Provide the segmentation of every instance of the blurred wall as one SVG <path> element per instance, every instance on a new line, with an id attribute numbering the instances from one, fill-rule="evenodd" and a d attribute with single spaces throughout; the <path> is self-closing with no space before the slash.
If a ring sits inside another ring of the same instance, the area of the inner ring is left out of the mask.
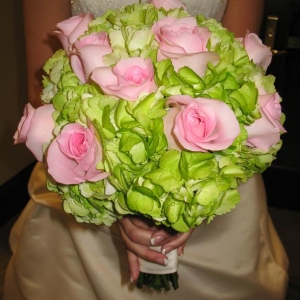
<path id="1" fill-rule="evenodd" d="M 27 101 L 25 69 L 25 59 L 22 14 L 22 1 L 17 0 L 1 1 L 2 26 L 0 26 L 1 45 L 0 50 L 0 64 L 1 68 L 0 75 L 0 95 L 1 99 L 0 104 L 0 185 L 2 185 L 34 160 L 33 157 L 23 144 L 13 145 L 13 136 L 23 112 L 23 108 Z"/>

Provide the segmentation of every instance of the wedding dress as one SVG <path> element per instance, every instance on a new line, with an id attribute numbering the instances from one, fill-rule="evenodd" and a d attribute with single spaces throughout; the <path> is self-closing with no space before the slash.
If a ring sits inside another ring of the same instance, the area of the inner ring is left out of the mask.
<path id="1" fill-rule="evenodd" d="M 13 254 L 7 270 L 4 290 L 4 300 L 105 300 L 182 299 L 186 297 L 190 300 L 225 299 L 232 300 L 251 299 L 264 300 L 283 300 L 288 279 L 287 274 L 288 259 L 268 214 L 263 183 L 260 175 L 253 176 L 247 183 L 240 186 L 241 201 L 237 208 L 229 214 L 217 217 L 211 224 L 198 226 L 187 243 L 184 255 L 179 258 L 179 289 L 175 291 L 161 292 L 152 291 L 148 288 L 138 289 L 130 282 L 126 251 L 116 225 L 109 227 L 77 223 L 73 218 L 62 211 L 60 198 L 46 189 L 44 170 L 42 164 L 37 164 L 32 174 L 29 184 L 30 201 L 13 227 L 10 237 L 10 243 Z M 73 14 L 90 10 L 97 16 L 107 9 L 134 2 L 132 0 L 72 0 Z M 226 5 L 225 0 L 186 0 L 187 9 L 197 14 L 201 13 L 220 20 Z"/>

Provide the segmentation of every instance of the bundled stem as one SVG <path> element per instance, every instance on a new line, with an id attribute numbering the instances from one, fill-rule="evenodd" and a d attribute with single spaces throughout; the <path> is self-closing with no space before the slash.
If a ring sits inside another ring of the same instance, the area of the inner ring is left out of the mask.
<path id="1" fill-rule="evenodd" d="M 167 291 L 171 289 L 169 281 L 171 284 L 174 290 L 175 290 L 179 287 L 178 282 L 178 274 L 177 272 L 168 274 L 152 274 L 140 272 L 140 274 L 136 284 L 139 289 L 140 287 L 140 289 L 145 285 L 151 289 L 157 290 L 160 291 L 163 289 L 167 290 Z"/>

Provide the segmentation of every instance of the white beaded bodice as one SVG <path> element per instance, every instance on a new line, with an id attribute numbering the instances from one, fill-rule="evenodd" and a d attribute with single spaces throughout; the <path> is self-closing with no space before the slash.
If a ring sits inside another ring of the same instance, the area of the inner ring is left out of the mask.
<path id="1" fill-rule="evenodd" d="M 93 12 L 95 16 L 99 16 L 103 14 L 106 10 L 111 9 L 115 9 L 122 6 L 134 3 L 138 3 L 138 0 L 71 0 L 72 10 L 73 15 L 89 11 Z M 221 22 L 221 20 L 228 0 L 183 0 L 182 2 L 186 4 L 187 10 L 190 13 L 194 15 L 202 14 L 209 18 L 214 18 Z M 148 2 L 148 0 L 143 0 L 140 2 L 144 3 Z"/>

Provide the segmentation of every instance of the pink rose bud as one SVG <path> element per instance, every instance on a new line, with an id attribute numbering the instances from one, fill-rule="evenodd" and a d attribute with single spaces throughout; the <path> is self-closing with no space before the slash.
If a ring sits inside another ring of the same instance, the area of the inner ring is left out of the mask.
<path id="1" fill-rule="evenodd" d="M 284 133 L 286 131 L 280 122 L 281 112 L 280 98 L 277 92 L 273 94 L 267 94 L 258 96 L 258 101 L 260 105 L 261 118 L 257 120 L 249 126 L 245 126 L 248 133 L 247 145 L 251 147 L 255 147 L 260 149 L 264 151 L 268 151 L 270 147 L 274 146 L 279 142 L 280 138 L 280 133 Z"/>
<path id="2" fill-rule="evenodd" d="M 102 148 L 95 136 L 93 127 L 86 128 L 77 123 L 71 123 L 64 126 L 60 134 L 53 140 L 48 149 L 47 154 L 47 158 L 48 172 L 53 178 L 56 181 L 63 184 L 76 184 L 87 181 L 91 181 L 93 182 L 101 180 L 109 176 L 109 173 L 103 172 L 96 168 L 97 164 L 102 161 Z"/>
<path id="3" fill-rule="evenodd" d="M 157 57 L 158 61 L 169 58 L 172 61 L 175 71 L 182 67 L 187 66 L 196 72 L 199 76 L 203 76 L 207 68 L 207 63 L 210 62 L 216 64 L 219 60 L 219 55 L 213 51 L 208 51 L 206 46 L 211 35 L 211 32 L 206 28 L 198 27 L 196 19 L 193 17 L 187 17 L 178 19 L 171 17 L 167 17 L 160 20 L 153 25 L 152 30 L 159 45 Z"/>
<path id="4" fill-rule="evenodd" d="M 30 103 L 25 106 L 23 118 L 22 117 L 17 130 L 14 136 L 15 144 L 20 143 L 26 143 L 27 148 L 32 152 L 38 161 L 43 161 L 43 144 L 50 142 L 53 137 L 52 132 L 55 124 L 52 116 L 54 109 L 52 104 L 47 105 L 34 109 Z"/>
<path id="5" fill-rule="evenodd" d="M 81 81 L 85 83 L 88 78 L 92 72 L 95 68 L 104 66 L 103 60 L 103 56 L 112 52 L 112 48 L 110 46 L 107 33 L 105 32 L 100 32 L 98 33 L 93 33 L 82 38 L 74 43 L 74 49 L 70 57 L 71 65 L 74 72 Z"/>
<path id="6" fill-rule="evenodd" d="M 84 34 L 87 29 L 88 31 L 88 25 L 93 19 L 93 15 L 92 13 L 88 13 L 85 15 L 81 14 L 77 16 L 74 16 L 68 19 L 57 24 L 58 31 L 54 31 L 54 35 L 56 35 L 59 39 L 60 40 L 65 51 L 66 51 L 68 55 L 72 49 L 72 46 L 79 37 Z"/>
<path id="7" fill-rule="evenodd" d="M 14 144 L 23 143 L 25 143 L 27 138 L 27 134 L 29 129 L 32 118 L 35 112 L 35 108 L 29 103 L 27 103 L 24 108 L 23 115 L 18 125 L 17 131 L 15 133 L 13 139 L 14 137 Z"/>
<path id="8" fill-rule="evenodd" d="M 133 57 L 131 58 L 121 59 L 113 68 L 105 67 L 98 68 L 93 71 L 91 77 L 101 88 L 104 93 L 108 95 L 116 96 L 116 97 L 130 101 L 135 101 L 141 93 L 149 93 L 154 92 L 157 88 L 154 79 L 154 70 L 151 59 L 146 59 L 139 57 Z"/>
<path id="9" fill-rule="evenodd" d="M 250 59 L 255 63 L 260 66 L 265 70 L 267 69 L 271 62 L 272 58 L 272 53 L 270 49 L 262 43 L 261 39 L 259 38 L 257 34 L 253 33 L 247 33 L 245 37 L 242 41 Z"/>
<path id="10" fill-rule="evenodd" d="M 157 8 L 163 8 L 167 11 L 175 8 L 179 8 L 184 7 L 182 8 L 186 9 L 186 6 L 179 0 L 151 0 L 150 3 L 154 5 Z"/>
<path id="11" fill-rule="evenodd" d="M 171 106 L 172 108 L 164 119 L 165 129 L 165 133 L 169 144 L 169 148 L 180 149 L 185 149 L 193 151 L 205 152 L 209 150 L 216 151 L 228 148 L 233 142 L 240 132 L 239 123 L 230 107 L 222 101 L 212 99 L 200 98 L 195 98 L 185 95 L 179 95 L 177 96 L 172 96 L 168 99 L 166 104 Z"/>

